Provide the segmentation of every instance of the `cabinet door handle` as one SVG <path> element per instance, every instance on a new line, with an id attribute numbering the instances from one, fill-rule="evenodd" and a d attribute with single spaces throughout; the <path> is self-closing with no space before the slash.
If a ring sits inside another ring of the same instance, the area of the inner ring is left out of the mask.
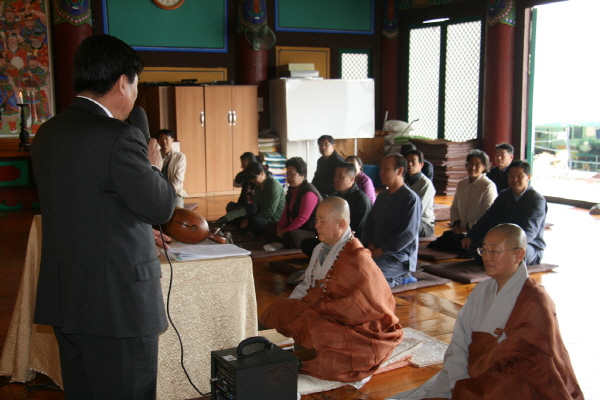
<path id="1" fill-rule="evenodd" d="M 230 110 L 228 113 L 228 125 L 230 125 L 231 127 L 233 119 L 232 117 L 232 113 Z"/>
<path id="2" fill-rule="evenodd" d="M 200 116 L 200 122 L 202 127 L 204 127 L 205 123 L 205 116 L 204 111 L 201 111 Z"/>
<path id="3" fill-rule="evenodd" d="M 236 125 L 237 119 L 236 111 L 233 111 L 233 125 Z"/>

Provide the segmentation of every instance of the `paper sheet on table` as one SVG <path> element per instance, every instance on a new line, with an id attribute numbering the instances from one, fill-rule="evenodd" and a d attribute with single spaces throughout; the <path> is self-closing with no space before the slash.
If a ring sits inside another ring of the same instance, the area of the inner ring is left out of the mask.
<path id="1" fill-rule="evenodd" d="M 250 255 L 250 251 L 241 248 L 232 244 L 221 244 L 209 245 L 200 243 L 192 245 L 191 244 L 173 243 L 168 251 L 169 255 L 174 257 L 177 261 L 182 261 L 200 259 L 220 258 L 224 257 L 235 256 Z"/>

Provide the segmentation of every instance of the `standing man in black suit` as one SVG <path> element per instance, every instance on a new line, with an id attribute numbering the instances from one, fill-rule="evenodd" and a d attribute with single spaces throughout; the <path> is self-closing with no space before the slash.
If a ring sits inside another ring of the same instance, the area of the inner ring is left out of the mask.
<path id="1" fill-rule="evenodd" d="M 509 167 L 513 160 L 514 154 L 514 147 L 506 142 L 495 146 L 495 156 L 496 166 L 490 170 L 490 171 L 486 176 L 496 184 L 498 195 L 503 190 L 509 187 L 508 173 Z"/>
<path id="2" fill-rule="evenodd" d="M 167 326 L 160 281 L 161 269 L 156 250 L 151 225 L 167 222 L 174 210 L 175 194 L 172 186 L 149 161 L 146 141 L 141 131 L 125 122 L 137 96 L 138 75 L 143 71 L 142 61 L 133 49 L 117 38 L 107 35 L 90 36 L 82 42 L 75 54 L 74 88 L 77 96 L 65 110 L 41 126 L 34 140 L 32 150 L 33 168 L 39 191 L 43 224 L 43 246 L 34 323 L 52 325 L 58 341 L 66 399 L 156 399 L 158 336 Z"/>
<path id="3" fill-rule="evenodd" d="M 317 162 L 317 168 L 313 178 L 312 183 L 323 197 L 324 198 L 332 195 L 336 191 L 334 185 L 334 177 L 336 169 L 339 165 L 345 162 L 344 158 L 335 151 L 335 141 L 333 137 L 329 135 L 322 135 L 318 140 L 319 151 L 322 155 Z"/>

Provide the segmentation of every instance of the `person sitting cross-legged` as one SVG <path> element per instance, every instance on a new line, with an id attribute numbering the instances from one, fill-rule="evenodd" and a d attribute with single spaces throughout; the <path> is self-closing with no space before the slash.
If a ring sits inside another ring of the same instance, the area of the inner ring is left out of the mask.
<path id="1" fill-rule="evenodd" d="M 433 235 L 435 223 L 434 206 L 434 199 L 436 191 L 432 182 L 421 172 L 424 165 L 422 153 L 418 150 L 409 150 L 405 155 L 407 165 L 406 184 L 418 195 L 421 200 L 422 208 L 422 213 L 419 231 L 419 237 L 429 237 Z"/>
<path id="2" fill-rule="evenodd" d="M 334 184 L 336 191 L 333 195 L 340 197 L 347 201 L 350 209 L 350 227 L 356 237 L 360 237 L 367 217 L 372 207 L 370 200 L 364 192 L 358 188 L 355 182 L 356 173 L 356 169 L 353 163 L 344 162 L 337 167 L 334 178 Z M 320 243 L 317 237 L 304 239 L 301 244 L 302 251 L 309 257 L 312 255 L 313 249 Z"/>
<path id="3" fill-rule="evenodd" d="M 487 175 L 490 180 L 495 183 L 498 193 L 509 187 L 508 178 L 508 168 L 514 157 L 514 147 L 506 142 L 495 146 L 495 154 L 494 158 L 496 163 L 495 167 L 491 169 Z"/>
<path id="4" fill-rule="evenodd" d="M 403 338 L 404 333 L 395 314 L 395 301 L 383 275 L 359 240 L 353 237 L 349 226 L 350 214 L 347 202 L 339 197 L 329 197 L 318 206 L 315 224 L 321 243 L 315 248 L 304 279 L 294 290 L 288 299 L 277 299 L 259 318 L 260 323 L 294 339 L 295 343 L 307 348 L 316 348 L 316 358 L 303 363 L 301 372 L 321 379 L 346 382 L 356 382 L 371 376 L 390 355 Z"/>
<path id="5" fill-rule="evenodd" d="M 489 170 L 489 158 L 485 152 L 474 148 L 467 156 L 466 161 L 467 177 L 459 181 L 457 187 L 450 209 L 450 219 L 452 229 L 444 232 L 445 233 L 434 241 L 429 243 L 427 247 L 442 251 L 463 251 L 461 241 L 469 230 L 486 211 L 491 205 L 497 196 L 497 191 L 496 186 L 491 180 L 487 178 L 485 173 Z"/>
<path id="6" fill-rule="evenodd" d="M 183 153 L 175 151 L 172 147 L 175 135 L 173 131 L 166 129 L 162 129 L 157 132 L 157 141 L 161 148 L 161 155 L 163 160 L 162 173 L 173 186 L 177 195 L 176 206 L 180 208 L 184 207 L 184 198 L 188 195 L 183 188 L 183 184 L 185 179 L 186 165 L 186 157 Z"/>
<path id="7" fill-rule="evenodd" d="M 249 231 L 251 235 L 255 235 L 263 233 L 269 224 L 274 224 L 278 222 L 283 212 L 285 201 L 285 196 L 282 185 L 267 171 L 265 171 L 263 166 L 257 162 L 250 162 L 244 169 L 245 178 L 254 186 L 254 194 L 253 203 L 255 207 L 255 211 L 249 213 L 246 207 L 235 210 L 228 213 L 217 222 L 228 221 L 235 220 L 241 218 L 240 227 L 241 231 Z"/>
<path id="8" fill-rule="evenodd" d="M 428 161 L 423 158 L 422 163 L 423 161 L 423 166 L 421 172 L 429 179 L 433 182 L 434 176 L 434 168 L 432 163 Z M 418 150 L 414 144 L 409 142 L 401 146 L 400 150 L 400 154 L 402 154 L 405 158 L 409 151 L 414 150 Z"/>
<path id="9" fill-rule="evenodd" d="M 347 157 L 345 161 L 354 164 L 357 172 L 355 179 L 356 184 L 370 199 L 372 204 L 375 202 L 377 194 L 372 180 L 363 170 L 363 163 L 359 156 L 352 155 Z"/>
<path id="10" fill-rule="evenodd" d="M 369 249 L 375 262 L 382 271 L 387 280 L 390 287 L 411 283 L 417 281 L 410 273 L 416 271 L 419 230 L 422 212 L 420 198 L 404 182 L 404 175 L 407 165 L 406 160 L 402 155 L 392 154 L 383 159 L 380 166 L 380 177 L 383 185 L 388 188 L 380 193 L 367 218 L 361 239 L 362 243 Z"/>
<path id="11" fill-rule="evenodd" d="M 448 399 L 473 400 L 539 399 L 584 400 L 583 394 L 579 386 L 559 330 L 555 306 L 545 289 L 529 276 L 524 260 L 529 249 L 525 232 L 515 224 L 502 224 L 490 229 L 478 251 L 483 259 L 486 274 L 492 277 L 476 285 L 458 314 L 450 344 L 445 354 L 442 370 L 418 388 L 392 396 L 387 400 Z"/>
<path id="12" fill-rule="evenodd" d="M 529 186 L 531 176 L 529 163 L 522 161 L 513 161 L 508 168 L 508 178 L 510 188 L 501 192 L 489 208 L 465 235 L 461 242 L 464 249 L 469 251 L 473 258 L 480 259 L 476 249 L 480 247 L 483 239 L 488 230 L 499 223 L 514 223 L 521 227 L 526 233 L 528 245 L 527 256 L 525 260 L 527 265 L 535 265 L 540 263 L 546 246 L 543 236 L 547 211 L 547 205 L 544 197 Z"/>
<path id="13" fill-rule="evenodd" d="M 306 180 L 307 168 L 306 162 L 300 157 L 292 157 L 286 161 L 286 177 L 288 185 L 288 190 L 285 197 L 285 204 L 283 212 L 277 224 L 269 224 L 266 229 L 267 236 L 266 239 L 267 243 L 263 248 L 267 251 L 276 251 L 284 248 L 300 248 L 303 239 L 315 237 L 314 221 L 316 209 L 318 205 L 322 200 L 321 194 L 313 185 Z"/>

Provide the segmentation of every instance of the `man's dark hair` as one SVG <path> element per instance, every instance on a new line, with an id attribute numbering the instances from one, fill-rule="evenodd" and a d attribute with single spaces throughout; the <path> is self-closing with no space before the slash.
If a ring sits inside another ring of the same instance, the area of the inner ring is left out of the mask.
<path id="1" fill-rule="evenodd" d="M 363 163 L 359 156 L 353 155 L 350 156 L 349 156 L 344 160 L 347 162 L 354 163 L 352 162 L 356 161 L 362 171 Z M 357 173 L 359 172 L 358 170 Z"/>
<path id="2" fill-rule="evenodd" d="M 334 143 L 335 145 L 335 141 L 333 137 L 329 135 L 322 135 L 322 136 L 318 138 L 318 144 L 325 140 L 328 140 L 329 144 L 333 145 Z"/>
<path id="3" fill-rule="evenodd" d="M 406 173 L 407 167 L 407 163 L 406 159 L 403 155 L 394 153 L 387 156 L 388 157 L 392 157 L 395 161 L 395 166 L 394 170 L 398 170 L 401 166 Z"/>
<path id="4" fill-rule="evenodd" d="M 406 153 L 402 155 L 406 158 L 409 156 L 407 155 L 417 155 L 419 163 L 423 164 L 423 155 L 421 151 L 414 149 L 416 150 L 410 150 L 406 152 Z"/>
<path id="5" fill-rule="evenodd" d="M 173 131 L 168 129 L 162 129 L 157 132 L 157 138 L 160 137 L 161 134 L 167 135 L 174 139 L 175 137 L 175 135 Z"/>
<path id="6" fill-rule="evenodd" d="M 89 92 L 96 96 L 101 97 L 107 94 L 122 75 L 126 76 L 129 83 L 133 83 L 137 75 L 141 74 L 143 67 L 143 62 L 135 51 L 123 41 L 113 36 L 102 34 L 89 37 L 82 41 L 75 53 L 74 64 L 74 85 L 75 93 Z"/>
<path id="7" fill-rule="evenodd" d="M 487 154 L 481 150 L 477 149 L 472 149 L 468 155 L 467 154 L 466 162 L 469 163 L 472 158 L 476 157 L 480 159 L 485 168 L 483 172 L 487 173 L 489 170 L 490 163 L 489 158 Z"/>
<path id="8" fill-rule="evenodd" d="M 530 174 L 530 169 L 531 171 L 530 165 L 528 162 L 521 160 L 514 160 L 516 161 L 512 161 L 507 170 L 510 172 L 510 169 L 514 167 L 521 168 L 522 168 L 524 172 L 528 177 Z"/>
<path id="9" fill-rule="evenodd" d="M 416 146 L 412 143 L 409 142 L 401 146 L 400 150 L 400 154 L 404 156 L 406 156 L 407 153 L 412 150 L 417 150 Z"/>
<path id="10" fill-rule="evenodd" d="M 495 150 L 505 149 L 510 155 L 513 155 L 514 153 L 514 148 L 511 144 L 504 142 L 495 146 Z"/>
<path id="11" fill-rule="evenodd" d="M 288 167 L 294 167 L 297 173 L 302 176 L 306 177 L 307 169 L 307 165 L 305 161 L 300 157 L 292 157 L 286 161 L 285 165 L 286 169 Z"/>
<path id="12" fill-rule="evenodd" d="M 240 156 L 240 160 L 243 161 L 248 161 L 249 163 L 254 162 L 258 162 L 257 158 L 254 153 L 250 152 L 245 152 Z"/>
<path id="13" fill-rule="evenodd" d="M 347 174 L 352 177 L 355 177 L 357 173 L 356 168 L 354 164 L 349 162 L 345 162 L 338 164 L 336 168 L 343 168 L 345 169 Z"/>
<path id="14" fill-rule="evenodd" d="M 257 177 L 261 172 L 265 173 L 264 168 L 260 163 L 256 162 L 251 162 L 244 168 L 244 173 L 247 179 L 251 180 Z"/>

